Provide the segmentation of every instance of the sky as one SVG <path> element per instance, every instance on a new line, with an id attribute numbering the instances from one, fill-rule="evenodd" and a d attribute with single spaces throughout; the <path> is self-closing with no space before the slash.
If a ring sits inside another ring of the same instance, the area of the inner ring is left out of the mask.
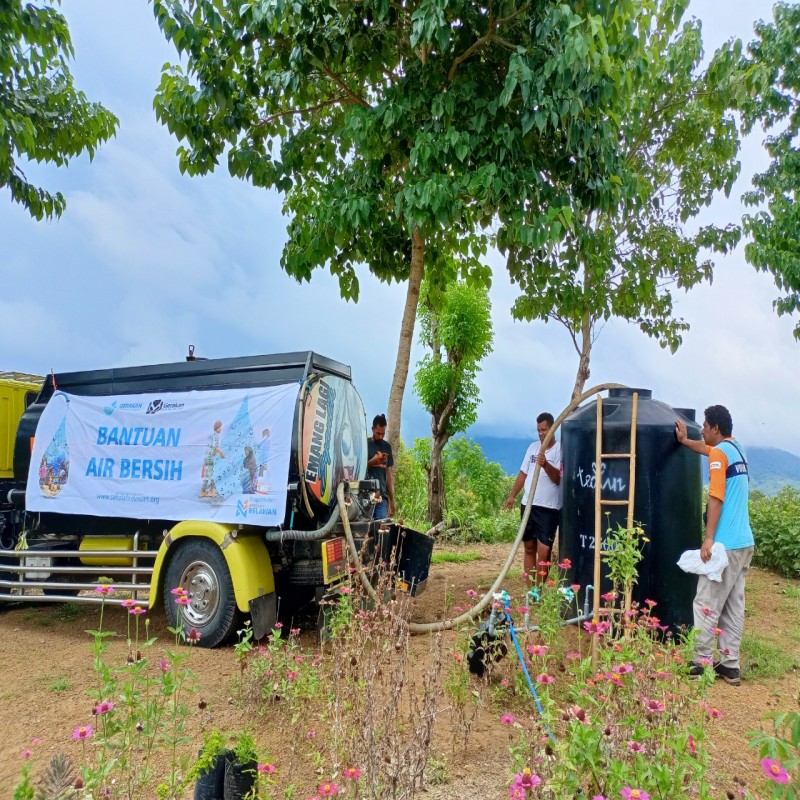
<path id="1" fill-rule="evenodd" d="M 77 87 L 120 117 L 119 134 L 100 148 L 92 162 L 81 156 L 64 169 L 28 164 L 26 174 L 52 191 L 62 190 L 68 206 L 60 221 L 36 222 L 0 189 L 0 369 L 41 374 L 183 360 L 191 344 L 200 356 L 217 357 L 312 350 L 350 365 L 368 417 L 386 411 L 405 295 L 405 285 L 383 285 L 362 269 L 359 303 L 340 300 L 337 281 L 320 269 L 302 286 L 284 274 L 279 264 L 287 226 L 280 196 L 228 176 L 225 166 L 206 178 L 179 175 L 175 141 L 156 119 L 151 105 L 163 64 L 176 58 L 157 27 L 149 3 L 64 0 L 62 10 L 69 22 L 77 57 L 72 65 Z M 777 317 L 771 305 L 778 293 L 771 278 L 746 264 L 742 245 L 731 255 L 717 259 L 713 283 L 676 296 L 676 312 L 692 325 L 675 356 L 626 323 L 609 321 L 594 345 L 589 386 L 610 381 L 652 390 L 653 397 L 676 407 L 701 409 L 713 403 L 725 404 L 733 415 L 735 435 L 746 445 L 778 447 L 800 454 L 800 344 L 792 336 L 794 320 Z M 477 422 L 468 435 L 532 437 L 539 411 L 558 413 L 568 404 L 578 360 L 567 331 L 555 323 L 513 321 L 510 310 L 518 291 L 509 281 L 500 255 L 487 256 L 495 277 L 491 293 L 495 349 L 483 363 L 479 381 L 482 401 Z M 755 19 L 771 19 L 772 3 L 756 0 L 727 2 L 692 0 L 688 14 L 701 19 L 707 54 L 733 36 L 750 41 Z M 739 200 L 753 174 L 767 167 L 760 130 L 747 140 L 740 155 L 743 172 L 729 199 L 717 198 L 699 222 L 739 221 L 743 209 Z M 429 420 L 408 385 L 401 428 L 404 441 L 429 434 Z M 424 354 L 417 342 L 411 368 Z"/>

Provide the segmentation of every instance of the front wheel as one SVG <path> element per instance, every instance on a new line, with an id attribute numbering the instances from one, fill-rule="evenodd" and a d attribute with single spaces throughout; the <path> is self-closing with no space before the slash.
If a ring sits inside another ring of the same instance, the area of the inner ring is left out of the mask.
<path id="1" fill-rule="evenodd" d="M 231 576 L 223 554 L 216 544 L 206 539 L 189 539 L 177 543 L 177 552 L 170 558 L 165 574 L 164 593 L 166 614 L 171 627 L 181 627 L 186 634 L 195 629 L 200 636 L 198 645 L 212 648 L 226 641 L 235 631 L 239 618 Z M 180 605 L 171 590 L 178 587 L 183 588 L 188 594 L 189 604 Z"/>

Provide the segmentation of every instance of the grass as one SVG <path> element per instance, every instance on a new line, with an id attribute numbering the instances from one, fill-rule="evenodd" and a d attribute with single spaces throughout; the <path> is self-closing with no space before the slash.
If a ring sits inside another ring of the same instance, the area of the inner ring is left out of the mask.
<path id="1" fill-rule="evenodd" d="M 742 642 L 743 677 L 749 680 L 780 677 L 788 672 L 799 663 L 795 656 L 778 646 L 752 634 L 745 633 Z"/>
<path id="2" fill-rule="evenodd" d="M 460 553 L 446 551 L 444 552 L 433 552 L 431 560 L 431 564 L 460 563 L 468 563 L 482 558 L 479 553 L 472 551 Z"/>
<path id="3" fill-rule="evenodd" d="M 60 678 L 55 680 L 48 686 L 48 690 L 56 694 L 61 694 L 67 691 L 71 688 L 71 684 L 68 679 L 64 678 Z"/>

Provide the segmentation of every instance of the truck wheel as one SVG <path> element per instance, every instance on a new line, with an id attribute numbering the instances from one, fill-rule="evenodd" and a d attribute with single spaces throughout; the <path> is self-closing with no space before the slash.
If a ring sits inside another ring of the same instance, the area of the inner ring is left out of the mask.
<path id="1" fill-rule="evenodd" d="M 192 539 L 178 543 L 178 550 L 170 560 L 165 573 L 164 586 L 165 610 L 171 627 L 182 627 L 187 634 L 193 627 L 200 634 L 199 645 L 212 649 L 225 641 L 234 633 L 239 618 L 231 576 L 223 554 L 215 543 L 205 539 Z M 190 602 L 186 605 L 179 605 L 170 590 L 180 586 L 188 592 Z"/>
<path id="2" fill-rule="evenodd" d="M 324 586 L 323 565 L 321 559 L 305 559 L 298 560 L 291 564 L 288 571 L 288 583 L 301 586 Z"/>

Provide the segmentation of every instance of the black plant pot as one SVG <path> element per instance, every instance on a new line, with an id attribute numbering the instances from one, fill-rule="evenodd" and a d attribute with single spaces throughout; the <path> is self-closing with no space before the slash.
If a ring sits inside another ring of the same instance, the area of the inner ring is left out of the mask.
<path id="1" fill-rule="evenodd" d="M 230 753 L 225 763 L 223 800 L 243 800 L 255 788 L 257 777 L 257 761 L 251 761 L 243 763 L 236 761 L 234 755 Z"/>
<path id="2" fill-rule="evenodd" d="M 232 752 L 227 749 L 216 755 L 209 770 L 201 772 L 195 784 L 194 800 L 224 800 L 224 782 L 227 760 L 232 756 Z"/>

